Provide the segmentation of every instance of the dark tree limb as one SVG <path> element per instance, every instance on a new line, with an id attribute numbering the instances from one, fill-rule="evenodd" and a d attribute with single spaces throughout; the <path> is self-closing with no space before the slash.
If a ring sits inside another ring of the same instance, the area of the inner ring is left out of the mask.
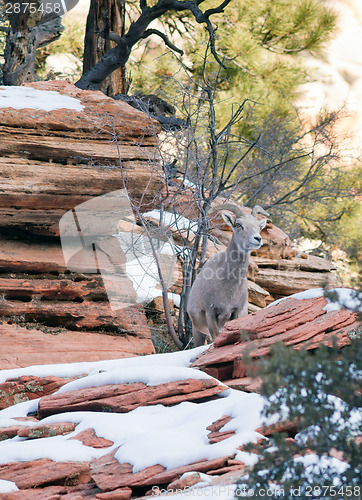
<path id="1" fill-rule="evenodd" d="M 205 0 L 158 0 L 156 4 L 151 7 L 147 6 L 147 0 L 140 0 L 141 15 L 129 26 L 128 32 L 121 36 L 114 36 L 114 32 L 110 31 L 109 26 L 102 30 L 102 37 L 117 43 L 116 47 L 109 49 L 97 64 L 84 73 L 81 79 L 75 84 L 80 88 L 85 89 L 98 90 L 105 78 L 118 68 L 124 67 L 128 60 L 134 45 L 141 40 L 153 34 L 159 36 L 170 49 L 182 55 L 182 51 L 177 47 L 168 39 L 167 35 L 158 30 L 148 28 L 151 22 L 161 17 L 166 13 L 170 11 L 182 12 L 187 10 L 191 12 L 197 23 L 205 25 L 209 35 L 211 52 L 219 64 L 224 67 L 222 62 L 216 53 L 215 44 L 215 29 L 210 20 L 211 16 L 218 13 L 222 13 L 231 0 L 225 0 L 218 6 L 203 12 L 199 6 Z"/>
<path id="2" fill-rule="evenodd" d="M 183 50 L 179 48 L 171 42 L 165 34 L 160 31 L 156 29 L 147 29 L 144 33 L 142 37 L 142 38 L 146 38 L 151 35 L 153 34 L 158 36 L 164 41 L 165 45 L 169 47 L 172 50 L 182 55 L 184 54 Z"/>
<path id="3" fill-rule="evenodd" d="M 118 43 L 122 43 L 122 37 L 119 35 L 111 31 L 109 31 L 106 37 L 103 32 L 100 34 L 104 39 L 112 41 L 118 44 Z"/>

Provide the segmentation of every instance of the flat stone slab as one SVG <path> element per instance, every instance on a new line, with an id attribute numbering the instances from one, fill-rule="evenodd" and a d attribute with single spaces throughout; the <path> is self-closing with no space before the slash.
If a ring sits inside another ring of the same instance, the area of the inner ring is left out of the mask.
<path id="1" fill-rule="evenodd" d="M 28 329 L 20 326 L 3 323 L 0 327 L 0 369 L 9 369 L 37 365 L 57 363 L 68 363 L 84 361 L 95 361 L 128 357 L 139 355 L 152 354 L 154 348 L 150 338 L 133 337 L 129 335 L 115 336 L 92 332 L 81 331 L 77 332 L 64 330 L 55 335 L 36 329 Z"/>

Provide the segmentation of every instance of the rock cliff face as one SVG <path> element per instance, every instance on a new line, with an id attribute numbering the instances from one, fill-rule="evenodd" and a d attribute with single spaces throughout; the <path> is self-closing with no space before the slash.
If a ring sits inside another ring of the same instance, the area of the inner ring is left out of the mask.
<path id="1" fill-rule="evenodd" d="M 0 112 L 0 172 L 1 180 L 0 225 L 3 231 L 24 235 L 26 233 L 49 236 L 59 236 L 59 219 L 68 210 L 93 197 L 126 187 L 134 200 L 142 200 L 142 208 L 153 207 L 152 201 L 161 184 L 157 163 L 156 136 L 160 125 L 141 112 L 121 101 L 117 102 L 99 92 L 81 90 L 66 82 L 55 81 L 31 83 L 25 87 L 44 92 L 44 97 L 34 92 L 29 93 L 30 101 L 34 102 L 35 109 L 29 108 L 13 109 L 13 100 L 5 107 L 7 99 L 3 97 Z M 81 105 L 76 108 L 62 108 L 47 110 L 57 95 L 48 93 L 54 91 L 71 98 Z M 25 100 L 24 95 L 19 95 L 19 100 Z M 37 109 L 42 106 L 46 109 Z"/>
<path id="2" fill-rule="evenodd" d="M 89 245 L 69 261 L 65 261 L 59 238 L 61 217 L 87 201 L 126 187 L 133 202 L 144 212 L 155 209 L 154 198 L 163 188 L 161 171 L 157 160 L 156 137 L 159 127 L 150 118 L 121 101 L 114 101 L 99 92 L 81 91 L 67 82 L 36 82 L 19 90 L 26 102 L 16 103 L 9 94 L 2 97 L 9 107 L 0 108 L 0 233 L 2 237 L 0 245 L 0 315 L 2 319 L 0 343 L 0 368 L 66 361 L 93 360 L 153 352 L 150 335 L 143 309 L 131 299 L 136 294 L 131 280 L 124 271 L 126 261 L 116 238 L 110 236 L 119 230 L 128 232 L 132 223 L 107 216 L 112 211 L 105 197 L 98 209 L 108 219 L 102 224 L 86 219 L 86 230 L 96 225 L 98 231 L 107 235 L 107 243 L 98 238 L 96 246 Z M 249 312 L 255 312 L 275 299 L 308 289 L 337 283 L 332 264 L 316 257 L 295 254 L 289 236 L 269 222 L 262 234 L 264 244 L 252 257 L 249 272 Z M 122 293 L 121 308 L 115 311 L 110 306 L 102 278 L 91 264 L 95 258 L 110 275 L 120 274 Z M 218 214 L 212 221 L 211 235 L 215 238 L 208 243 L 207 257 L 225 249 L 233 234 Z M 190 219 L 194 219 L 192 196 L 185 188 L 168 209 Z M 185 234 L 171 228 L 176 244 L 185 244 Z M 177 278 L 172 292 L 180 293 L 181 284 Z M 78 229 L 84 227 L 77 209 Z M 150 222 L 157 225 L 158 221 L 151 217 Z M 183 272 L 176 268 L 179 278 Z M 186 239 L 194 237 L 191 231 Z"/>
<path id="3" fill-rule="evenodd" d="M 13 95 L 3 88 L 0 112 L 0 316 L 2 320 L 0 342 L 0 368 L 33 364 L 78 360 L 81 349 L 83 360 L 92 360 L 139 354 L 151 353 L 153 349 L 149 330 L 143 310 L 138 306 L 125 307 L 117 311 L 111 310 L 100 274 L 70 271 L 64 260 L 59 238 L 59 220 L 68 211 L 87 200 L 126 187 L 133 201 L 144 209 L 153 208 L 153 199 L 162 186 L 155 144 L 159 125 L 143 114 L 121 101 L 116 102 L 99 92 L 81 91 L 68 82 L 36 82 L 13 90 Z M 99 249 L 110 271 L 116 266 L 122 266 L 121 257 Z M 131 281 L 125 276 L 124 284 L 125 295 L 134 293 Z M 110 337 L 99 333 L 117 335 Z"/>

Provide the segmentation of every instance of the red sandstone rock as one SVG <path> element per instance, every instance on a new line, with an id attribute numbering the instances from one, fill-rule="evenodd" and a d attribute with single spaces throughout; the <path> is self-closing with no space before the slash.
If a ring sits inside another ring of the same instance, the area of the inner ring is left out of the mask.
<path id="1" fill-rule="evenodd" d="M 275 424 L 262 427 L 256 429 L 255 432 L 257 432 L 261 434 L 266 437 L 276 433 L 286 432 L 291 433 L 294 435 L 298 432 L 298 423 L 296 422 L 284 421 L 286 422 L 280 422 Z"/>
<path id="2" fill-rule="evenodd" d="M 232 431 L 226 431 L 222 432 L 218 431 L 216 432 L 212 432 L 208 434 L 208 439 L 210 444 L 213 444 L 224 440 L 227 439 L 232 436 L 235 435 L 235 430 L 230 430 Z"/>
<path id="3" fill-rule="evenodd" d="M 322 345 L 332 347 L 335 343 L 338 349 L 350 344 L 350 335 L 355 336 L 361 326 L 361 323 L 356 321 L 352 324 L 335 332 L 333 331 L 327 334 L 324 332 L 304 342 L 298 343 L 293 346 L 295 350 L 302 349 L 307 349 L 305 350 L 315 349 Z"/>
<path id="4" fill-rule="evenodd" d="M 225 424 L 232 420 L 232 417 L 228 416 L 230 415 L 225 415 L 207 427 L 208 428 L 205 428 L 211 432 L 216 432 L 220 430 Z"/>
<path id="5" fill-rule="evenodd" d="M 56 91 L 80 100 L 84 106 L 82 111 L 67 109 L 50 111 L 1 108 L 0 116 L 0 225 L 9 236 L 8 240 L 1 239 L 0 246 L 0 291 L 4 298 L 0 307 L 0 315 L 15 323 L 36 328 L 35 322 L 47 329 L 47 333 L 60 333 L 53 329 L 86 330 L 114 333 L 124 339 L 124 354 L 151 354 L 153 350 L 150 333 L 143 309 L 138 307 L 123 307 L 135 302 L 136 294 L 130 279 L 124 275 L 122 308 L 115 312 L 110 309 L 101 276 L 79 276 L 84 272 L 90 272 L 94 254 L 86 250 L 77 255 L 69 265 L 77 265 L 78 273 L 70 273 L 65 264 L 59 240 L 59 220 L 65 212 L 92 198 L 123 188 L 126 182 L 129 195 L 135 202 L 142 200 L 142 209 L 154 208 L 154 200 L 163 185 L 156 145 L 159 123 L 121 101 L 115 101 L 99 92 L 83 91 L 66 82 L 38 82 L 28 86 L 45 91 Z M 5 335 L 0 335 L 0 369 L 43 363 L 47 349 L 38 349 L 23 354 L 20 338 L 16 338 L 15 349 L 8 349 L 12 332 L 10 324 Z M 101 241 L 97 246 L 97 260 L 104 260 L 111 272 L 119 270 L 124 263 L 117 240 L 109 238 L 105 246 Z M 56 359 L 51 352 L 46 362 L 80 361 L 80 353 L 73 354 L 73 345 L 61 342 L 59 337 L 50 342 L 54 348 L 60 350 Z M 82 360 L 113 358 L 111 346 L 107 350 L 112 354 L 102 353 L 103 349 L 94 345 Z M 102 226 L 109 236 L 118 230 L 118 219 L 112 214 Z M 104 210 L 104 218 L 110 213 L 105 201 L 97 212 Z M 24 234 L 38 237 L 30 243 L 24 243 Z M 88 345 L 87 339 L 83 339 L 83 345 Z M 30 348 L 25 342 L 24 351 Z M 53 237 L 45 240 L 42 236 Z M 123 349 L 118 341 L 121 354 Z"/>
<path id="6" fill-rule="evenodd" d="M 239 378 L 227 380 L 223 381 L 229 387 L 234 389 L 243 391 L 248 392 L 260 392 L 260 387 L 261 389 L 262 382 L 261 378 L 257 377 L 242 377 L 244 378 Z"/>
<path id="7" fill-rule="evenodd" d="M 10 439 L 18 435 L 18 432 L 25 426 L 17 425 L 16 426 L 2 427 L 0 429 L 0 441 Z"/>
<path id="8" fill-rule="evenodd" d="M 205 401 L 212 399 L 219 394 L 229 389 L 228 388 L 220 384 L 214 386 L 207 389 L 203 389 L 199 391 L 188 393 L 186 399 L 184 394 L 179 395 L 157 399 L 150 402 L 146 403 L 146 405 L 162 404 L 166 406 L 170 406 L 178 404 L 185 401 L 196 401 L 200 402 Z"/>
<path id="9" fill-rule="evenodd" d="M 188 473 L 190 474 L 185 477 L 181 478 L 171 482 L 166 489 L 171 490 L 180 491 L 190 487 L 204 480 L 201 477 L 199 472 L 194 472 L 192 473 Z"/>
<path id="10" fill-rule="evenodd" d="M 22 327 L 12 324 L 3 323 L 0 327 L 0 369 L 7 369 L 23 367 L 31 365 L 39 365 L 53 363 L 67 363 L 83 361 L 95 361 L 131 357 L 137 355 L 152 354 L 154 351 L 151 339 L 128 335 L 124 336 L 115 336 L 92 332 L 83 331 L 77 332 L 60 329 L 53 332 L 52 328 L 44 327 L 44 331 Z M 24 395 L 22 400 L 28 400 L 28 397 Z"/>
<path id="11" fill-rule="evenodd" d="M 335 275 L 331 273 L 317 272 L 311 272 L 299 270 L 297 273 L 295 270 L 283 270 L 264 268 L 259 268 L 259 272 L 255 277 L 255 282 L 264 289 L 268 291 L 273 296 L 288 296 L 303 291 L 314 288 L 320 288 L 325 286 L 332 287 L 338 286 L 338 281 Z"/>
<path id="12" fill-rule="evenodd" d="M 87 429 L 80 432 L 75 436 L 69 439 L 75 439 L 80 441 L 86 446 L 97 448 L 103 448 L 111 446 L 115 443 L 114 442 L 96 435 L 94 429 Z"/>
<path id="13" fill-rule="evenodd" d="M 143 201 L 144 205 L 151 203 L 163 184 L 157 157 L 156 137 L 160 128 L 159 123 L 122 101 L 116 101 L 99 92 L 83 91 L 66 82 L 39 82 L 28 85 L 41 90 L 53 90 L 78 99 L 84 104 L 83 110 L 60 109 L 52 111 L 33 110 L 24 114 L 24 109 L 2 108 L 0 112 L 0 169 L 1 184 L 0 221 L 1 226 L 43 235 L 59 235 L 58 223 L 61 216 L 68 210 L 93 197 L 124 188 L 124 179 L 132 197 Z M 122 176 L 119 164 L 122 159 Z M 113 139 L 117 135 L 117 144 Z"/>
<path id="14" fill-rule="evenodd" d="M 211 470 L 207 472 L 207 474 L 212 476 L 214 475 L 218 476 L 235 471 L 245 470 L 245 464 L 241 462 L 238 464 L 230 465 L 215 470 Z"/>
<path id="15" fill-rule="evenodd" d="M 225 456 L 216 459 L 208 460 L 203 460 L 198 462 L 162 472 L 147 480 L 146 479 L 145 485 L 148 486 L 160 484 L 167 484 L 181 477 L 184 473 L 189 472 L 202 472 L 206 473 L 210 470 L 216 469 L 226 466 L 227 462 L 230 457 Z"/>
<path id="16" fill-rule="evenodd" d="M 281 270 L 295 270 L 323 272 L 329 272 L 335 269 L 335 265 L 331 262 L 326 259 L 311 255 L 304 254 L 304 258 L 300 256 L 296 256 L 289 259 L 273 259 L 257 256 L 253 257 L 253 261 L 257 264 L 259 268 L 271 268 Z"/>
<path id="17" fill-rule="evenodd" d="M 111 491 L 125 486 L 140 487 L 172 483 L 180 478 L 185 472 L 205 472 L 226 466 L 229 457 L 221 457 L 217 459 L 209 460 L 205 460 L 166 471 L 163 466 L 157 465 L 145 469 L 136 473 L 132 473 L 132 466 L 129 464 L 120 464 L 114 457 L 114 450 L 107 455 L 92 461 L 90 465 L 91 477 L 103 491 Z"/>
<path id="18" fill-rule="evenodd" d="M 129 464 L 120 464 L 117 459 L 114 458 L 115 450 L 98 459 L 93 460 L 90 464 L 90 473 L 92 478 L 100 489 L 105 492 L 129 486 L 132 486 L 139 483 L 143 483 L 148 479 L 165 470 L 164 466 L 158 465 L 150 467 L 136 473 L 133 473 L 133 467 Z"/>
<path id="19" fill-rule="evenodd" d="M 118 489 L 109 492 L 101 493 L 96 493 L 95 498 L 102 500 L 126 500 L 130 499 L 132 494 L 132 490 L 129 488 L 116 488 Z"/>
<path id="20" fill-rule="evenodd" d="M 94 484 L 81 484 L 76 486 L 50 486 L 39 488 L 23 489 L 14 493 L 2 494 L 1 499 L 4 500 L 58 500 L 64 498 L 64 500 L 82 500 L 93 499 L 99 490 Z"/>
<path id="21" fill-rule="evenodd" d="M 62 422 L 58 423 L 38 425 L 34 427 L 27 427 L 23 426 L 18 430 L 17 435 L 20 437 L 25 437 L 29 439 L 35 439 L 55 436 L 60 435 L 64 435 L 72 432 L 76 428 L 77 424 L 69 422 Z"/>
<path id="22" fill-rule="evenodd" d="M 316 310 L 312 318 L 325 313 L 323 309 L 327 302 L 323 297 L 316 299 L 303 299 L 303 300 L 291 298 L 280 302 L 266 309 L 250 315 L 229 322 L 225 325 L 224 329 L 214 342 L 214 346 L 217 347 L 228 344 L 232 344 L 241 340 L 241 331 L 245 335 L 256 337 L 258 333 L 264 332 L 269 332 L 273 326 L 276 326 L 278 334 L 294 326 L 294 318 L 303 317 L 311 308 Z M 285 323 L 288 319 L 289 323 Z"/>
<path id="23" fill-rule="evenodd" d="M 16 240 L 14 241 L 7 239 L 1 239 L 0 244 L 0 267 L 3 272 L 39 273 L 52 273 L 57 274 L 67 270 L 60 244 L 47 242 L 47 244 L 31 243 Z M 16 274 L 11 276 L 16 279 Z"/>
<path id="24" fill-rule="evenodd" d="M 71 479 L 73 484 L 81 484 L 86 483 L 90 480 L 89 471 L 89 464 L 86 462 L 65 462 L 67 463 L 58 462 L 48 459 L 42 459 L 27 462 L 11 463 L 0 465 L 0 479 L 2 479 L 15 482 L 19 489 L 33 488 L 44 484 L 59 483 L 65 484 Z"/>
<path id="25" fill-rule="evenodd" d="M 197 379 L 188 379 L 179 381 L 166 383 L 155 386 L 146 386 L 143 384 L 126 384 L 122 385 L 106 386 L 106 390 L 103 392 L 104 387 L 83 389 L 66 393 L 62 393 L 40 399 L 38 413 L 41 418 L 56 413 L 71 411 L 112 411 L 124 413 L 141 406 L 163 403 L 168 404 L 175 404 L 181 401 L 194 400 L 193 392 L 197 399 L 209 397 L 223 391 L 228 389 L 224 386 L 219 385 L 217 381 L 210 379 L 201 380 Z M 171 396 L 177 395 L 183 395 L 176 401 L 170 401 Z M 212 393 L 208 392 L 208 389 L 213 389 Z"/>
<path id="26" fill-rule="evenodd" d="M 149 329 L 140 305 L 131 306 L 123 309 L 121 314 L 117 311 L 112 311 L 110 304 L 106 302 L 100 302 L 92 303 L 84 301 L 83 303 L 67 302 L 63 301 L 55 302 L 38 302 L 35 300 L 30 302 L 26 302 L 14 300 L 8 300 L 0 305 L 0 316 L 24 316 L 29 319 L 37 320 L 41 323 L 42 321 L 50 321 L 51 318 L 56 318 L 56 324 L 72 330 L 82 330 L 109 329 L 123 331 L 136 334 L 144 338 L 149 336 Z"/>
<path id="27" fill-rule="evenodd" d="M 122 384 L 106 385 L 98 387 L 93 387 L 75 390 L 69 392 L 65 392 L 44 397 L 40 400 L 38 412 L 42 419 L 45 416 L 60 412 L 70 411 L 73 406 L 83 402 L 87 403 L 100 398 L 106 398 L 122 394 L 127 394 L 141 389 L 146 387 L 146 385 L 142 383 L 135 383 L 131 384 Z"/>
<path id="28" fill-rule="evenodd" d="M 250 346 L 247 342 L 232 344 L 234 345 L 226 345 L 216 348 L 212 346 L 202 355 L 197 358 L 193 364 L 194 367 L 199 367 L 205 370 L 209 364 L 211 365 L 224 364 L 229 362 L 233 363 L 235 359 L 240 359 L 241 356 L 247 352 L 249 356 L 253 358 L 266 355 L 270 352 L 270 348 L 259 349 L 254 346 L 262 341 L 253 341 L 252 346 L 255 347 L 250 350 Z"/>
<path id="29" fill-rule="evenodd" d="M 231 363 L 224 363 L 226 364 L 210 365 L 208 366 L 203 369 L 207 374 L 219 380 L 224 380 L 230 378 L 231 378 L 233 371 L 233 364 Z"/>
<path id="30" fill-rule="evenodd" d="M 268 292 L 252 281 L 248 280 L 248 302 L 263 308 L 270 304 L 274 300 L 272 296 Z"/>
<path id="31" fill-rule="evenodd" d="M 256 251 L 257 256 L 265 256 L 269 258 L 276 259 L 284 258 L 288 259 L 296 255 L 297 252 L 291 248 L 291 241 L 288 235 L 283 231 L 279 228 L 270 223 L 269 222 L 267 226 L 261 233 L 263 240 L 263 244 L 261 248 Z"/>
<path id="32" fill-rule="evenodd" d="M 35 296 L 42 300 L 58 300 L 56 299 L 68 300 L 80 298 L 84 300 L 91 300 L 96 297 L 98 300 L 103 296 L 104 300 L 107 300 L 105 290 L 100 279 L 95 279 L 85 280 L 81 282 L 77 282 L 67 279 L 52 280 L 48 279 L 32 279 L 0 278 L 0 290 L 8 296 L 15 298 L 20 296 L 24 301 L 24 298 L 30 298 Z"/>
<path id="33" fill-rule="evenodd" d="M 341 347 L 350 343 L 349 337 L 360 325 L 356 318 L 356 314 L 344 309 L 327 312 L 324 308 L 327 302 L 323 297 L 313 299 L 287 299 L 251 315 L 228 322 L 219 336 L 211 347 L 197 358 L 193 365 L 200 368 L 224 381 L 228 386 L 242 390 L 259 392 L 261 381 L 255 377 L 258 371 L 258 367 L 254 360 L 260 357 L 268 355 L 273 344 L 277 342 L 282 342 L 286 345 L 291 345 L 296 349 L 314 349 L 323 344 L 332 346 L 333 338 L 337 338 L 337 344 Z"/>
<path id="34" fill-rule="evenodd" d="M 37 398 L 54 392 L 62 386 L 69 382 L 72 379 L 66 379 L 53 376 L 44 377 L 28 376 L 22 376 L 15 379 L 10 379 L 0 385 L 0 410 L 15 404 Z"/>
<path id="35" fill-rule="evenodd" d="M 52 111 L 32 110 L 28 113 L 22 109 L 18 110 L 11 108 L 2 108 L 0 114 L 0 122 L 9 127 L 13 126 L 26 129 L 33 128 L 35 123 L 38 131 L 43 130 L 47 135 L 49 130 L 59 131 L 59 133 L 65 131 L 69 134 L 73 132 L 80 132 L 83 137 L 110 137 L 113 132 L 129 138 L 140 136 L 153 138 L 155 130 L 160 130 L 160 124 L 142 112 L 133 108 L 123 101 L 119 100 L 114 100 L 99 91 L 82 90 L 66 81 L 56 80 L 54 81 L 43 81 L 28 83 L 23 86 L 45 91 L 55 91 L 79 100 L 84 106 L 82 111 L 64 108 Z"/>

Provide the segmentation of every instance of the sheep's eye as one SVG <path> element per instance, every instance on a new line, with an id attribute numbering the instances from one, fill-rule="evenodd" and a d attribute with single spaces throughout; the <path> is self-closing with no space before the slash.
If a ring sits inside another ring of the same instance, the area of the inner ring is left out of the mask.
<path id="1" fill-rule="evenodd" d="M 235 224 L 236 229 L 237 228 L 239 228 L 244 229 L 242 224 L 238 222 Z"/>

